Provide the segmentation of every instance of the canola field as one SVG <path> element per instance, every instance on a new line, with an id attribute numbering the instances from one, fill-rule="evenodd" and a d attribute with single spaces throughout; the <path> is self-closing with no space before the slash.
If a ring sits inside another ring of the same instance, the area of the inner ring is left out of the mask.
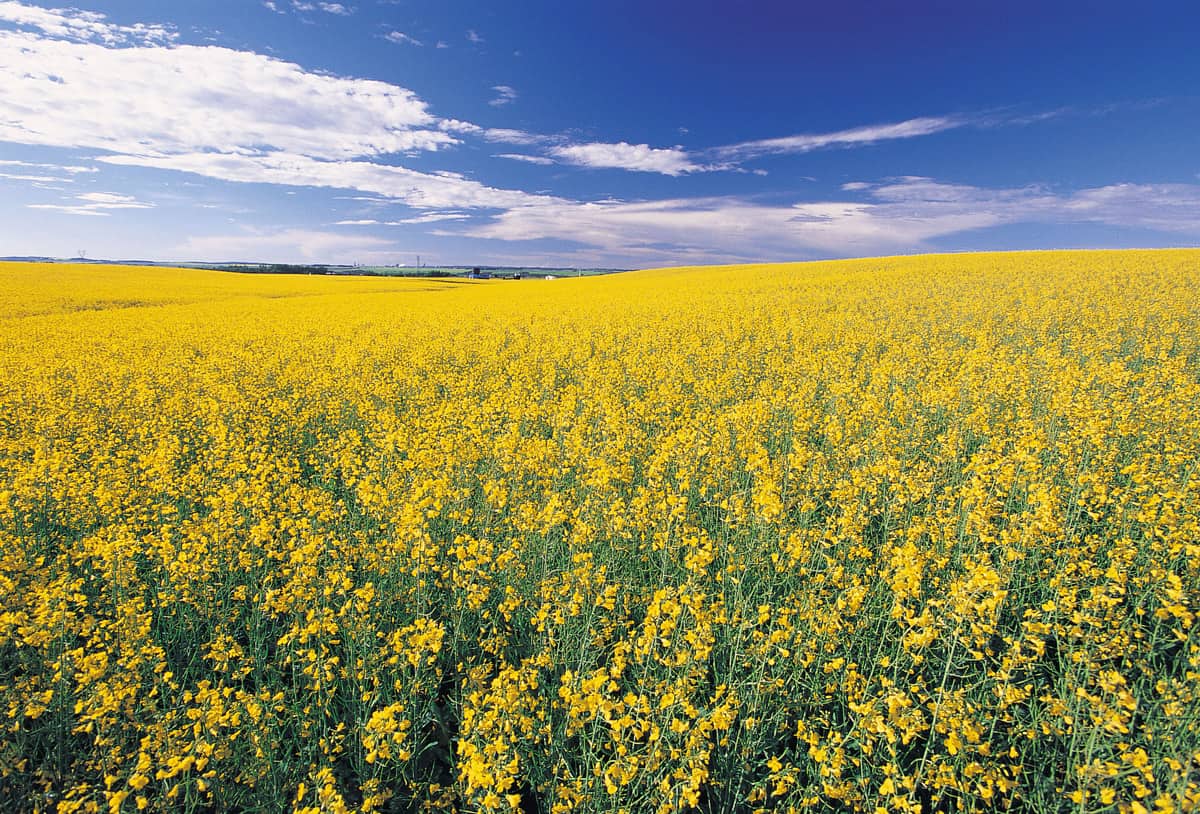
<path id="1" fill-rule="evenodd" d="M 1200 250 L 987 254 L 648 271 L 597 279 L 499 282 L 257 277 L 168 269 L 0 265 L 0 806 L 3 811 L 614 812 L 1195 811 L 1200 798 Z"/>

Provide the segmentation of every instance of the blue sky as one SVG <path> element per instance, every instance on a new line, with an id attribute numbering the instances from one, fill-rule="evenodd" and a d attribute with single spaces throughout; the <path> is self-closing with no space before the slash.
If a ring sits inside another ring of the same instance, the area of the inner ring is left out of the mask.
<path id="1" fill-rule="evenodd" d="M 79 7 L 0 0 L 0 255 L 90 256 L 121 259 L 399 263 L 634 267 L 945 251 L 1076 247 L 1191 246 L 1200 243 L 1200 7 L 1195 2 L 732 2 L 653 0 L 590 3 L 427 0 L 206 0 L 79 0 Z"/>

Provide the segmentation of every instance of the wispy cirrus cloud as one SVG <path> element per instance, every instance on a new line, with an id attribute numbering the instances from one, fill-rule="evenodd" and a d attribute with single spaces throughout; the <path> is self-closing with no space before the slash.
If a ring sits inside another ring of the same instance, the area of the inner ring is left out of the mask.
<path id="1" fill-rule="evenodd" d="M 934 116 L 914 118 L 898 122 L 857 127 L 832 132 L 800 134 L 789 136 L 748 141 L 711 149 L 711 153 L 723 159 L 741 161 L 762 156 L 805 153 L 827 148 L 870 145 L 885 141 L 926 136 L 965 126 L 972 120 L 959 116 Z"/>
<path id="2" fill-rule="evenodd" d="M 139 201 L 135 197 L 116 193 L 94 192 L 76 195 L 71 200 L 76 202 L 64 204 L 27 204 L 29 209 L 58 211 L 67 214 L 93 216 L 108 216 L 111 210 L 146 209 L 154 208 L 154 204 Z"/>
<path id="3" fill-rule="evenodd" d="M 425 173 L 402 167 L 367 161 L 331 161 L 278 152 L 258 155 L 226 154 L 201 152 L 166 156 L 122 155 L 101 156 L 97 160 L 110 165 L 133 166 L 187 172 L 231 182 L 245 182 L 355 190 L 383 196 L 419 209 L 506 209 L 557 199 L 548 196 L 491 187 L 457 173 L 447 172 Z"/>
<path id="4" fill-rule="evenodd" d="M 397 221 L 396 224 L 421 224 L 446 221 L 465 220 L 472 217 L 466 213 L 456 212 L 430 212 Z"/>
<path id="5" fill-rule="evenodd" d="M 547 157 L 534 155 L 513 153 L 503 153 L 499 154 L 495 154 L 494 157 L 503 158 L 516 161 L 538 165 L 554 165 L 556 162 L 552 159 Z"/>
<path id="6" fill-rule="evenodd" d="M 73 175 L 84 173 L 95 173 L 99 171 L 94 167 L 76 165 L 63 165 L 40 162 L 31 162 L 16 160 L 0 160 L 0 167 L 14 167 L 27 169 L 50 170 L 66 173 Z"/>
<path id="7" fill-rule="evenodd" d="M 384 35 L 384 39 L 396 44 L 405 44 L 417 46 L 421 46 L 424 44 L 421 41 L 403 32 L 397 30 L 393 30 Z"/>
<path id="8" fill-rule="evenodd" d="M 658 172 L 669 175 L 735 170 L 744 172 L 743 163 L 768 156 L 798 155 L 826 149 L 865 147 L 889 141 L 923 137 L 966 127 L 988 127 L 1028 125 L 1063 115 L 1064 109 L 1029 115 L 999 114 L 924 116 L 895 122 L 860 126 L 835 131 L 808 133 L 754 140 L 690 151 L 682 147 L 656 148 L 646 144 L 635 145 L 624 142 L 563 145 L 548 152 L 555 157 L 579 166 L 615 168 L 641 172 Z"/>
<path id="9" fill-rule="evenodd" d="M 50 176 L 43 176 L 27 174 L 0 172 L 0 179 L 29 182 L 34 183 L 72 183 L 73 179 Z"/>
<path id="10" fill-rule="evenodd" d="M 318 11 L 339 16 L 349 16 L 355 13 L 355 9 L 338 2 L 316 2 L 312 0 L 290 0 L 289 8 L 298 14 L 304 14 Z M 276 14 L 285 15 L 289 12 L 283 6 L 284 0 L 262 0 L 261 6 Z"/>
<path id="11" fill-rule="evenodd" d="M 1104 223 L 1117 226 L 1131 226 L 1160 231 L 1200 236 L 1200 186 L 1188 184 L 1144 184 L 1121 183 L 1081 190 L 1069 197 L 1063 219 L 1072 221 Z"/>
<path id="12" fill-rule="evenodd" d="M 293 9 L 299 12 L 306 12 L 319 11 L 340 16 L 348 16 L 354 13 L 353 9 L 340 3 L 332 2 L 310 2 L 307 0 L 291 0 L 291 5 Z"/>
<path id="13" fill-rule="evenodd" d="M 653 148 L 646 144 L 612 143 L 592 143 L 562 145 L 551 148 L 548 153 L 561 162 L 589 168 L 611 168 L 642 172 L 651 172 L 674 176 L 706 171 L 710 168 L 696 163 L 690 155 L 681 148 Z"/>
<path id="14" fill-rule="evenodd" d="M 496 85 L 491 88 L 498 95 L 487 103 L 490 105 L 496 107 L 507 105 L 515 101 L 518 97 L 518 92 L 510 86 L 504 85 Z"/>
<path id="15" fill-rule="evenodd" d="M 414 225 L 446 221 L 465 220 L 470 218 L 470 214 L 459 212 L 428 212 L 417 216 L 401 219 L 384 221 L 373 219 L 342 220 L 332 224 L 339 226 L 391 226 Z"/>
<path id="16" fill-rule="evenodd" d="M 542 145 L 562 141 L 561 137 L 544 135 L 511 128 L 485 128 L 472 123 L 453 119 L 442 119 L 438 124 L 439 128 L 450 133 L 477 137 L 492 143 L 504 143 L 525 146 Z"/>
<path id="17" fill-rule="evenodd" d="M 74 165 L 65 165 L 37 162 L 30 162 L 15 160 L 0 160 L 0 179 L 27 182 L 35 185 L 54 184 L 71 184 L 75 182 L 75 176 L 85 173 L 96 173 L 97 168 Z M 47 175 L 46 171 L 61 174 Z"/>
<path id="18" fill-rule="evenodd" d="M 505 143 L 526 146 L 548 143 L 558 141 L 557 137 L 538 134 L 510 128 L 488 128 L 480 131 L 479 135 L 487 141 Z"/>
<path id="19" fill-rule="evenodd" d="M 104 208 L 118 209 L 123 208 L 135 208 L 140 209 L 153 208 L 153 204 L 142 202 L 131 196 L 117 193 L 93 192 L 74 196 L 79 200 L 83 201 L 88 205 Z"/>
<path id="20" fill-rule="evenodd" d="M 745 172 L 741 164 L 765 156 L 809 153 L 816 150 L 843 147 L 868 146 L 884 141 L 925 136 L 965 126 L 973 122 L 970 118 L 957 116 L 936 117 L 921 117 L 893 123 L 865 126 L 824 133 L 813 133 L 750 141 L 699 150 L 688 150 L 681 146 L 661 147 L 623 142 L 596 142 L 559 145 L 547 150 L 547 155 L 562 163 L 591 168 L 621 169 L 636 172 L 653 172 L 671 176 L 677 176 L 695 173 L 734 170 Z"/>

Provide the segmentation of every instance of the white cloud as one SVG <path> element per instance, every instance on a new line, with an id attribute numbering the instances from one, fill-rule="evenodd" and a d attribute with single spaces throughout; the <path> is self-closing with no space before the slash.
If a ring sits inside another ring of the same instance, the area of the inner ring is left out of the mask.
<path id="1" fill-rule="evenodd" d="M 84 206 L 54 205 L 44 204 L 30 204 L 25 208 L 41 210 L 51 210 L 73 215 L 107 217 L 109 213 L 92 207 Z"/>
<path id="2" fill-rule="evenodd" d="M 492 87 L 492 90 L 496 91 L 497 97 L 487 103 L 492 106 L 501 106 L 509 104 L 516 100 L 518 96 L 517 91 L 512 87 L 505 85 L 497 85 Z"/>
<path id="3" fill-rule="evenodd" d="M 1138 228 L 1200 235 L 1200 184 L 1134 184 L 1122 183 L 1083 189 L 1063 194 L 1039 185 L 1018 188 L 996 189 L 944 183 L 920 176 L 906 176 L 877 187 L 869 194 L 879 201 L 876 210 L 896 219 L 908 213 L 918 218 L 940 213 L 988 213 L 999 223 L 1040 222 L 1061 223 L 1099 223 L 1122 228 Z"/>
<path id="4" fill-rule="evenodd" d="M 1135 184 L 1124 183 L 1082 190 L 1069 197 L 1064 219 L 1098 222 L 1116 226 L 1137 227 L 1160 231 L 1184 233 L 1200 236 L 1200 185 L 1184 184 Z"/>
<path id="5" fill-rule="evenodd" d="M 10 173 L 0 173 L 0 178 L 9 180 L 22 181 L 34 183 L 73 183 L 73 179 L 57 177 L 58 176 L 43 176 L 22 174 Z"/>
<path id="6" fill-rule="evenodd" d="M 435 46 L 438 49 L 446 49 L 450 47 L 445 41 L 439 40 Z"/>
<path id="7" fill-rule="evenodd" d="M 388 197 L 417 208 L 428 209 L 490 208 L 499 209 L 557 200 L 516 190 L 497 189 L 450 172 L 424 173 L 401 167 L 362 161 L 322 161 L 303 156 L 276 153 L 253 155 L 193 153 L 184 155 L 162 156 L 117 155 L 101 157 L 96 160 L 111 164 L 148 167 L 194 173 L 227 181 L 350 189 Z"/>
<path id="8" fill-rule="evenodd" d="M 265 8 L 277 14 L 286 14 L 283 10 L 279 9 L 275 2 L 272 0 L 263 0 L 262 4 L 264 8 Z"/>
<path id="9" fill-rule="evenodd" d="M 132 196 L 114 193 L 94 192 L 77 195 L 76 198 L 99 208 L 153 208 L 152 204 L 139 202 Z"/>
<path id="10" fill-rule="evenodd" d="M 352 14 L 353 10 L 348 8 L 340 3 L 318 2 L 317 5 L 319 9 L 327 13 L 342 16 L 348 16 Z"/>
<path id="11" fill-rule="evenodd" d="M 957 116 L 923 117 L 893 123 L 757 140 L 699 151 L 623 142 L 567 144 L 563 138 L 436 117 L 414 92 L 387 82 L 325 75 L 267 56 L 225 48 L 175 45 L 176 33 L 165 26 L 117 26 L 102 15 L 74 10 L 48 9 L 0 1 L 0 141 L 101 151 L 99 163 L 194 173 L 225 181 L 343 189 L 376 196 L 370 204 L 404 204 L 421 211 L 400 220 L 346 220 L 336 226 L 445 224 L 433 233 L 511 241 L 558 239 L 580 247 L 578 256 L 675 261 L 848 255 L 923 250 L 936 238 L 967 230 L 1020 222 L 1088 222 L 1200 236 L 1200 184 L 1114 185 L 1063 193 L 1040 187 L 988 189 L 911 176 L 842 185 L 857 201 L 831 200 L 779 205 L 729 198 L 585 202 L 492 187 L 454 172 L 420 172 L 380 161 L 379 156 L 445 148 L 468 138 L 532 148 L 542 154 L 500 153 L 507 160 L 680 175 L 739 167 L 737 163 L 768 155 L 792 154 L 925 136 L 961 127 L 1024 124 L 1026 120 Z M 205 257 L 329 259 L 330 254 L 388 252 L 392 245 L 370 235 L 293 230 L 198 238 L 179 253 Z M 31 207 L 77 215 L 103 216 L 152 205 L 112 192 L 77 195 Z M 70 181 L 49 176 L 96 169 L 0 160 L 10 180 Z M 348 5 L 291 1 L 297 11 L 349 12 Z M 508 85 L 495 85 L 495 106 L 511 103 L 519 94 Z M 409 35 L 396 31 L 392 41 L 412 43 Z M 266 7 L 284 8 L 284 0 L 270 0 Z M 467 39 L 483 42 L 473 30 Z"/>
<path id="12" fill-rule="evenodd" d="M 875 186 L 871 195 L 879 200 L 896 203 L 917 202 L 921 203 L 962 202 L 983 199 L 993 200 L 998 196 L 1009 198 L 1016 196 L 1025 197 L 1030 190 L 1015 189 L 1005 190 L 993 190 L 965 185 L 949 184 L 920 176 L 901 176 Z"/>
<path id="13" fill-rule="evenodd" d="M 466 39 L 471 42 L 477 44 L 484 42 L 484 39 L 473 29 L 469 29 L 466 34 Z"/>
<path id="14" fill-rule="evenodd" d="M 531 133 L 521 130 L 506 128 L 490 128 L 479 131 L 479 135 L 487 141 L 497 143 L 505 143 L 526 146 L 548 143 L 556 141 L 555 137 Z"/>
<path id="15" fill-rule="evenodd" d="M 386 34 L 384 38 L 391 42 L 398 44 L 408 44 L 417 46 L 421 46 L 422 42 L 414 38 L 409 35 L 397 30 L 394 30 Z"/>
<path id="16" fill-rule="evenodd" d="M 51 9 L 25 5 L 14 0 L 0 1 L 0 21 L 25 29 L 36 29 L 47 35 L 78 42 L 97 42 L 112 46 L 133 44 L 168 43 L 174 41 L 178 35 L 172 28 L 166 26 L 138 24 L 131 26 L 123 26 L 109 23 L 103 14 L 75 9 Z"/>
<path id="17" fill-rule="evenodd" d="M 478 135 L 482 133 L 484 128 L 469 122 L 453 119 L 442 118 L 437 123 L 438 128 L 446 132 L 473 135 Z"/>
<path id="18" fill-rule="evenodd" d="M 108 215 L 110 210 L 143 209 L 155 208 L 153 204 L 140 201 L 132 196 L 113 193 L 95 192 L 75 195 L 72 200 L 83 203 L 55 204 L 27 204 L 28 209 L 57 211 L 69 214 L 79 215 L 102 216 Z"/>
<path id="19" fill-rule="evenodd" d="M 47 171 L 51 171 L 73 175 L 98 172 L 95 168 L 90 167 L 29 162 L 16 160 L 0 160 L 0 168 L 12 168 L 16 172 L 0 172 L 0 177 L 9 180 L 29 182 L 38 185 L 50 183 L 74 183 L 75 179 L 71 177 L 63 177 L 55 175 L 33 174 Z"/>
<path id="20" fill-rule="evenodd" d="M 350 262 L 367 261 L 389 257 L 395 248 L 391 242 L 385 239 L 367 235 L 351 235 L 343 233 L 290 229 L 277 232 L 250 230 L 238 234 L 192 237 L 168 252 L 181 260 L 198 259 L 210 259 L 214 261 L 329 262 Z"/>
<path id="21" fill-rule="evenodd" d="M 430 223 L 444 221 L 469 219 L 470 215 L 458 212 L 429 212 L 416 216 L 399 220 L 381 221 L 373 219 L 351 220 L 338 221 L 333 225 L 350 226 L 368 226 L 372 225 L 395 226 Z"/>
<path id="22" fill-rule="evenodd" d="M 14 160 L 0 160 L 0 166 L 5 166 L 44 170 L 50 170 L 72 174 L 89 173 L 99 172 L 96 168 L 76 165 L 60 165 L 48 163 L 37 163 Z"/>
<path id="23" fill-rule="evenodd" d="M 135 47 L 109 48 L 93 43 L 44 38 L 30 33 L 0 30 L 0 141 L 57 146 L 94 148 L 129 154 L 158 155 L 209 151 L 244 154 L 275 149 L 329 159 L 435 149 L 458 142 L 454 136 L 438 128 L 424 101 L 407 89 L 379 81 L 338 77 L 308 72 L 297 65 L 257 54 L 218 47 Z"/>
<path id="24" fill-rule="evenodd" d="M 517 241 L 552 238 L 578 243 L 608 258 L 662 255 L 663 262 L 675 262 L 671 256 L 699 258 L 706 262 L 858 255 L 929 250 L 933 239 L 975 229 L 1022 222 L 1099 223 L 1121 228 L 1135 227 L 1200 236 L 1200 184 L 1143 185 L 1117 184 L 1058 195 L 1039 187 L 995 189 L 941 183 L 922 177 L 903 177 L 873 189 L 871 202 L 808 202 L 776 207 L 732 198 L 678 199 L 638 202 L 613 201 L 586 203 L 559 200 L 516 207 L 461 232 L 472 237 Z"/>
<path id="25" fill-rule="evenodd" d="M 871 145 L 880 141 L 909 138 L 928 135 L 964 126 L 970 123 L 968 119 L 955 116 L 921 117 L 895 123 L 866 126 L 825 133 L 803 134 L 777 138 L 754 140 L 716 148 L 710 152 L 728 160 L 744 160 L 766 155 L 804 153 L 824 148 Z"/>
<path id="26" fill-rule="evenodd" d="M 826 133 L 804 134 L 778 138 L 756 140 L 690 152 L 681 147 L 653 148 L 647 144 L 615 143 L 593 143 L 560 145 L 549 150 L 550 154 L 566 163 L 593 168 L 611 168 L 676 175 L 699 172 L 736 171 L 765 176 L 767 171 L 760 169 L 745 170 L 738 165 L 742 162 L 767 155 L 800 154 L 824 148 L 866 146 L 882 141 L 919 137 L 970 125 L 977 126 L 1023 125 L 1036 120 L 1031 118 L 940 116 L 915 118 L 895 123 L 865 126 Z M 526 144 L 555 143 L 562 139 L 544 136 L 531 138 Z M 871 185 L 855 186 L 853 182 L 842 187 L 847 191 L 862 190 Z M 504 100 L 497 99 L 491 104 L 504 104 Z"/>
<path id="27" fill-rule="evenodd" d="M 644 172 L 653 172 L 673 176 L 707 170 L 711 168 L 697 164 L 682 148 L 653 148 L 646 144 L 619 143 L 589 143 L 557 146 L 550 149 L 550 154 L 566 163 L 592 168 L 612 168 Z"/>
<path id="28" fill-rule="evenodd" d="M 547 157 L 524 154 L 506 153 L 496 154 L 493 157 L 503 158 L 528 163 L 540 165 L 552 165 L 556 163 L 553 160 Z"/>
<path id="29" fill-rule="evenodd" d="M 919 137 L 967 126 L 989 127 L 1005 125 L 1023 125 L 1059 115 L 1059 111 L 1052 111 L 1045 116 L 1025 118 L 988 116 L 970 117 L 953 115 L 932 117 L 918 117 L 895 123 L 857 127 L 826 133 L 816 133 L 750 141 L 689 152 L 680 147 L 654 148 L 646 144 L 631 144 L 626 142 L 574 144 L 555 147 L 548 152 L 566 163 L 593 168 L 614 168 L 671 175 L 728 170 L 765 176 L 767 171 L 760 169 L 745 170 L 738 165 L 742 162 L 767 155 L 800 154 L 824 148 L 866 146 L 883 141 Z M 841 187 L 846 191 L 865 190 L 871 185 L 861 182 L 852 182 Z M 562 140 L 552 137 L 534 137 L 526 144 L 553 143 Z M 504 104 L 500 99 L 491 104 Z"/>
<path id="30" fill-rule="evenodd" d="M 501 213 L 489 222 L 467 229 L 466 235 L 511 240 L 556 238 L 616 252 L 640 247 L 680 250 L 716 257 L 740 256 L 751 258 L 803 257 L 818 254 L 867 254 L 882 250 L 916 246 L 923 240 L 943 234 L 992 224 L 995 219 L 985 214 L 950 213 L 919 219 L 897 219 L 879 216 L 871 205 L 834 202 L 772 207 L 729 198 L 677 199 L 644 202 L 558 203 L 520 207 Z"/>
<path id="31" fill-rule="evenodd" d="M 460 220 L 469 219 L 471 216 L 465 213 L 449 212 L 432 212 L 401 220 L 394 222 L 396 224 L 420 224 L 444 221 Z"/>
<path id="32" fill-rule="evenodd" d="M 681 148 L 653 148 L 646 144 L 631 144 L 624 142 L 613 144 L 598 143 L 569 145 L 553 148 L 549 153 L 569 163 L 596 168 L 617 168 L 635 171 L 657 172 L 669 175 L 736 169 L 736 163 L 767 155 L 803 153 L 830 147 L 864 146 L 886 140 L 917 137 L 963 126 L 969 121 L 958 116 L 916 118 L 897 123 L 859 127 L 827 133 L 797 135 L 779 138 L 756 140 L 690 153 Z M 702 163 L 704 156 L 716 158 L 716 162 Z"/>

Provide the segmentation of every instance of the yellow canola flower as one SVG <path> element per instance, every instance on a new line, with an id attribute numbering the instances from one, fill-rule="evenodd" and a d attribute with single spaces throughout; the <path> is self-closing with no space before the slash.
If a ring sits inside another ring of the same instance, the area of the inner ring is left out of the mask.
<path id="1" fill-rule="evenodd" d="M 1021 810 L 1035 805 L 1126 811 L 1200 808 L 1200 639 L 1200 476 L 1200 251 L 1173 250 L 952 255 L 659 270 L 547 283 L 238 275 L 182 269 L 0 263 L 0 771 L 0 788 L 15 810 L 340 810 L 629 812 L 696 810 L 830 811 Z"/>

